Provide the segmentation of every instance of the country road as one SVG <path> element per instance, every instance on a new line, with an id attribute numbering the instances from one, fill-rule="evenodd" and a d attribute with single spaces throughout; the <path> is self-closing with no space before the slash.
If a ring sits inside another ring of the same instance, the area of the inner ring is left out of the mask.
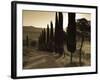
<path id="1" fill-rule="evenodd" d="M 71 66 L 70 61 L 70 55 L 66 53 L 60 57 L 58 58 L 57 59 L 58 54 L 48 52 L 44 51 L 40 51 L 35 49 L 32 49 L 28 48 L 30 49 L 26 49 L 24 50 L 23 61 L 23 68 L 26 69 L 34 69 L 47 68 L 51 68 L 66 67 L 75 67 L 79 66 L 79 57 L 77 56 L 73 56 L 73 63 Z M 82 66 L 90 66 L 90 59 L 88 59 L 82 58 L 82 62 L 85 64 Z"/>

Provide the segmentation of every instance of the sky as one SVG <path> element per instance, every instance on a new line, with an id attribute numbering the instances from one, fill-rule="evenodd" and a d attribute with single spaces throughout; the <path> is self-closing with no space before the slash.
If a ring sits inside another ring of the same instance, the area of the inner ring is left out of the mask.
<path id="1" fill-rule="evenodd" d="M 40 28 L 46 28 L 48 23 L 50 25 L 51 20 L 53 23 L 53 28 L 55 25 L 55 12 L 51 12 L 41 11 L 25 10 L 23 10 L 22 17 L 23 22 L 22 20 L 23 24 L 23 26 L 32 26 Z M 76 13 L 76 19 L 85 18 L 88 20 L 91 20 L 91 14 L 87 13 Z M 64 11 L 63 16 L 63 27 L 65 30 L 68 24 L 68 13 L 67 12 L 65 13 Z"/>

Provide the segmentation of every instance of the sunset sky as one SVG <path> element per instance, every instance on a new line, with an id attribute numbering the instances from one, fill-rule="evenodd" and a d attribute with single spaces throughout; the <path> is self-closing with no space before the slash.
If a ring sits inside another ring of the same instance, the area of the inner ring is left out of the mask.
<path id="1" fill-rule="evenodd" d="M 51 20 L 52 21 L 54 26 L 55 26 L 55 12 L 50 12 L 36 11 L 27 10 L 23 10 L 22 17 L 23 21 L 21 22 L 23 22 L 23 26 L 32 26 L 40 28 L 46 28 L 48 23 L 49 25 Z M 82 18 L 86 18 L 87 20 L 91 20 L 91 14 L 87 13 L 76 13 L 76 19 Z M 68 23 L 68 13 L 67 12 L 65 13 L 64 11 L 63 16 L 63 28 L 65 29 L 67 27 Z"/>

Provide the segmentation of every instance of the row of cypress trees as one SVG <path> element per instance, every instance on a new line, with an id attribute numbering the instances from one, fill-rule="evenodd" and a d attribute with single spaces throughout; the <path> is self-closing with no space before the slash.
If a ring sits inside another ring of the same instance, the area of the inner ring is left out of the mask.
<path id="1" fill-rule="evenodd" d="M 45 29 L 43 29 L 39 37 L 38 42 L 38 46 L 39 50 L 45 50 L 46 46 L 46 33 Z"/>
<path id="2" fill-rule="evenodd" d="M 51 20 L 50 25 L 51 27 L 49 29 L 49 24 L 47 24 L 47 28 L 46 29 L 44 28 L 41 33 L 38 40 L 38 43 L 39 47 L 38 45 L 39 50 L 49 51 L 53 52 L 54 45 L 53 47 L 54 43 L 54 39 L 53 30 L 53 24 Z"/>
<path id="3" fill-rule="evenodd" d="M 55 31 L 52 30 L 54 30 L 52 21 L 51 20 L 50 27 L 49 26 L 47 23 L 47 27 L 46 29 L 48 30 L 43 29 L 45 30 L 42 30 L 42 32 L 39 37 L 39 50 L 44 50 L 52 52 L 54 51 L 55 53 L 59 53 L 61 56 L 64 52 L 64 37 L 68 38 L 65 40 L 67 48 L 68 51 L 71 52 L 71 56 L 70 60 L 72 64 L 72 54 L 75 52 L 76 48 L 76 28 L 75 17 L 75 13 L 68 13 L 68 24 L 67 31 L 67 35 L 65 35 L 65 32 L 63 30 L 63 16 L 62 12 L 56 12 L 55 19 Z"/>
<path id="4" fill-rule="evenodd" d="M 63 46 L 64 48 L 63 44 L 64 40 L 63 42 L 64 38 L 63 40 L 64 36 L 63 33 L 64 35 L 63 26 L 63 16 L 62 12 L 56 12 L 55 21 L 55 31 L 52 30 L 54 30 L 52 20 L 50 23 L 50 28 L 48 24 L 47 23 L 47 28 L 46 29 L 48 30 L 43 29 L 45 30 L 42 30 L 42 32 L 39 37 L 39 49 L 42 50 L 46 50 L 51 52 L 56 51 L 54 52 L 62 54 L 64 50 Z"/>

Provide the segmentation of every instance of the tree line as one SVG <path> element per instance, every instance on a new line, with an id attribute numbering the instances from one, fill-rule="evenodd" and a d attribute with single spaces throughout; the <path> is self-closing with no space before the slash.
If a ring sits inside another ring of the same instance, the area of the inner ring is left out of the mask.
<path id="1" fill-rule="evenodd" d="M 52 21 L 50 23 L 50 27 L 48 23 L 47 25 L 47 28 L 46 29 L 44 28 L 41 33 L 38 40 L 40 41 L 38 41 L 39 43 L 39 50 L 44 50 L 52 52 L 55 51 L 57 53 L 61 53 L 62 55 L 63 51 L 63 41 L 64 43 L 63 39 L 64 41 L 63 36 L 64 33 L 63 28 L 63 16 L 62 12 L 56 12 L 55 21 L 55 29 L 52 27 L 54 27 Z"/>
<path id="2" fill-rule="evenodd" d="M 68 21 L 67 36 L 63 29 L 63 16 L 62 12 L 56 12 L 55 19 L 55 29 L 53 28 L 53 24 L 51 20 L 50 25 L 50 27 L 47 23 L 47 26 L 46 30 L 47 29 L 46 31 L 45 28 L 43 29 L 40 35 L 38 40 L 39 44 L 38 43 L 39 50 L 43 50 L 57 53 L 60 55 L 62 55 L 64 52 L 64 42 L 66 42 L 67 48 L 69 52 L 70 50 L 71 54 L 71 63 L 72 61 L 72 52 L 73 54 L 76 49 L 76 30 L 75 17 L 75 13 L 68 13 Z M 67 39 L 64 38 L 66 37 Z"/>

